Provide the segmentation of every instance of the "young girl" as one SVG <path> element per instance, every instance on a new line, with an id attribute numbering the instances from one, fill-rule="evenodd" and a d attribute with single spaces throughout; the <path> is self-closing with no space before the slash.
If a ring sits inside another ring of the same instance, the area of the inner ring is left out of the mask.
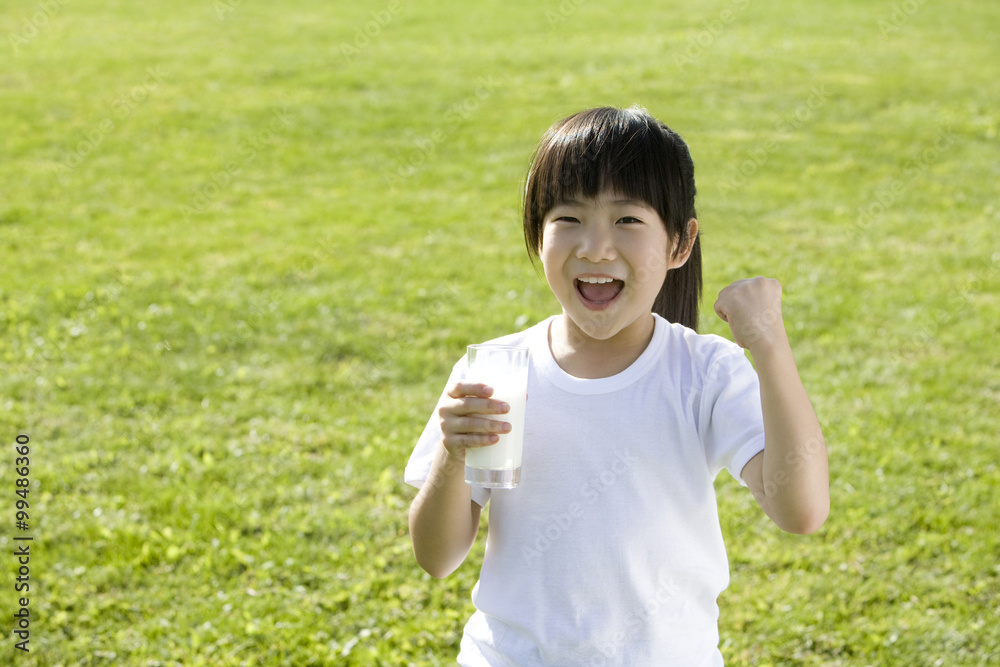
<path id="1" fill-rule="evenodd" d="M 781 288 L 777 281 L 760 278 L 739 281 L 721 291 L 714 310 L 730 326 L 736 344 L 696 331 L 702 279 L 693 165 L 687 146 L 678 135 L 640 109 L 599 108 L 580 112 L 554 125 L 543 138 L 529 170 L 524 206 L 524 231 L 529 254 L 539 259 L 562 312 L 528 329 L 492 342 L 531 348 L 521 483 L 509 491 L 472 488 L 463 481 L 466 449 L 494 444 L 510 425 L 488 416 L 505 414 L 509 406 L 491 398 L 491 387 L 464 381 L 466 364 L 460 360 L 406 467 L 405 481 L 421 488 L 410 509 L 410 529 L 416 561 L 434 577 L 446 577 L 463 562 L 476 538 L 481 508 L 491 501 L 485 559 L 472 598 L 477 610 L 465 627 L 458 662 L 462 665 L 720 665 L 717 598 L 729 583 L 728 567 L 712 482 L 723 467 L 750 489 L 765 513 L 785 531 L 808 534 L 823 525 L 829 506 L 827 455 L 821 429 L 798 374 L 781 317 Z M 750 349 L 756 369 L 748 362 L 741 348 Z"/>

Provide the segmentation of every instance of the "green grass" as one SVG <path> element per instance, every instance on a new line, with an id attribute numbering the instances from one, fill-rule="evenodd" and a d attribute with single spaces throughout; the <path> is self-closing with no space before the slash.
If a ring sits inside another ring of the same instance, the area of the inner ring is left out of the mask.
<path id="1" fill-rule="evenodd" d="M 31 652 L 14 649 L 15 558 L 4 555 L 2 663 L 23 665 L 420 665 L 453 663 L 482 554 L 482 540 L 458 572 L 441 582 L 423 575 L 411 556 L 405 514 L 414 491 L 401 482 L 403 466 L 453 364 L 467 344 L 507 333 L 554 312 L 555 302 L 525 256 L 517 216 L 523 172 L 536 141 L 553 120 L 590 105 L 640 103 L 686 137 L 696 159 L 706 272 L 705 332 L 727 333 L 710 311 L 714 293 L 735 279 L 762 273 L 781 279 L 796 357 L 829 439 L 833 509 L 825 528 L 809 538 L 781 534 L 731 480 L 719 478 L 718 491 L 734 580 L 720 601 L 722 649 L 729 665 L 987 665 L 1000 658 L 1000 499 L 997 324 L 1000 313 L 1000 210 L 996 202 L 1000 8 L 991 3 L 848 3 L 808 7 L 771 1 L 694 3 L 442 3 L 205 2 L 143 4 L 78 0 L 71 3 L 8 2 L 0 19 L 0 87 L 0 440 L 11 444 L 0 467 L 7 511 L 0 532 L 4 554 L 14 552 L 14 436 L 31 437 Z"/>

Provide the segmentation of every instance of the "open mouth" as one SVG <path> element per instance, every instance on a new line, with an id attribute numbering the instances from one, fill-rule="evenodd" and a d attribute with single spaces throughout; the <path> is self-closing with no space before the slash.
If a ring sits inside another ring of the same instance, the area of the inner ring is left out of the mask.
<path id="1" fill-rule="evenodd" d="M 575 279 L 575 289 L 586 307 L 597 310 L 606 308 L 617 299 L 624 287 L 623 281 L 606 277 L 586 277 Z"/>

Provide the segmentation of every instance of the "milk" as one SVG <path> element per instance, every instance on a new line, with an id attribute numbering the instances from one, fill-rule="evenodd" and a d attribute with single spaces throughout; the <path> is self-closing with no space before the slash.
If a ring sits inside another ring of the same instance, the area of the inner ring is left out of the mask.
<path id="1" fill-rule="evenodd" d="M 469 372 L 467 380 L 485 384 L 495 389 L 491 399 L 506 402 L 511 408 L 505 415 L 484 415 L 495 421 L 508 422 L 511 426 L 510 432 L 498 434 L 498 443 L 489 446 L 465 449 L 465 479 L 469 484 L 494 488 L 513 488 L 519 485 L 524 433 L 524 424 L 528 370 L 528 349 L 524 348 L 489 345 L 471 345 L 468 349 L 467 357 Z"/>
<path id="2" fill-rule="evenodd" d="M 490 415 L 491 419 L 511 423 L 511 431 L 505 434 L 501 433 L 496 444 L 480 448 L 467 448 L 465 459 L 467 467 L 497 470 L 513 470 L 521 467 L 524 430 L 524 421 L 526 398 L 527 372 L 510 377 L 483 381 L 494 388 L 493 399 L 505 402 L 510 406 L 510 411 L 502 415 Z"/>

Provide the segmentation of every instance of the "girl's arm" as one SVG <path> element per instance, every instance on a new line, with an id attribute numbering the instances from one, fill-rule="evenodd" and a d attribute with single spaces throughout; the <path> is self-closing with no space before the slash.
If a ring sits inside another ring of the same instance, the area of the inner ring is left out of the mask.
<path id="1" fill-rule="evenodd" d="M 471 499 L 471 488 L 464 480 L 464 460 L 454 459 L 442 445 L 436 454 L 429 476 L 412 502 L 409 513 L 409 525 L 414 554 L 421 567 L 435 578 L 444 578 L 458 568 L 470 551 L 478 532 L 481 507 Z"/>
<path id="2" fill-rule="evenodd" d="M 715 306 L 716 313 L 730 325 L 736 344 L 750 350 L 759 379 L 765 435 L 765 450 L 749 461 L 741 474 L 764 511 L 784 531 L 806 534 L 813 532 L 823 524 L 829 513 L 829 481 L 827 453 L 821 427 L 799 376 L 785 330 L 781 314 L 781 287 L 778 281 L 759 277 L 734 283 L 721 291 Z"/>
<path id="3" fill-rule="evenodd" d="M 486 414 L 504 414 L 510 407 L 490 398 L 493 391 L 484 385 L 458 382 L 448 390 L 453 401 L 439 410 L 443 437 L 427 479 L 412 502 L 409 513 L 409 526 L 415 558 L 424 570 L 436 578 L 444 578 L 458 568 L 470 551 L 478 532 L 481 508 L 471 497 L 471 489 L 464 479 L 465 449 L 493 444 L 497 441 L 496 433 L 506 432 L 511 427 L 507 423 L 485 418 Z"/>

